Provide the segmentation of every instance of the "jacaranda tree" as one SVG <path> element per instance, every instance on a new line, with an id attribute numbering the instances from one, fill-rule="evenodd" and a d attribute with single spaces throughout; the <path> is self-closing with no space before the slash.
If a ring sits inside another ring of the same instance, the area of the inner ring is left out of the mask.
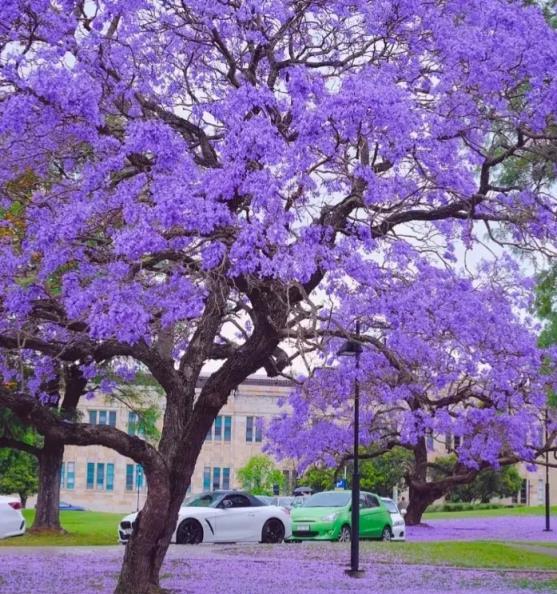
<path id="1" fill-rule="evenodd" d="M 389 247 L 404 252 L 409 244 L 450 256 L 458 240 L 471 247 L 482 228 L 498 241 L 550 251 L 556 232 L 552 196 L 527 184 L 497 184 L 498 169 L 547 140 L 557 94 L 553 73 L 557 52 L 555 36 L 538 8 L 516 0 L 242 0 L 7 0 L 0 5 L 0 140 L 2 152 L 0 187 L 6 187 L 25 172 L 32 172 L 37 186 L 17 209 L 18 232 L 2 233 L 0 265 L 2 376 L 18 388 L 0 390 L 1 402 L 49 436 L 67 443 L 107 445 L 144 465 L 150 490 L 136 530 L 126 550 L 117 592 L 139 594 L 159 592 L 159 572 L 203 439 L 231 391 L 248 375 L 263 367 L 271 375 L 279 373 L 304 343 L 304 333 L 319 327 L 319 309 L 328 289 Z M 124 382 L 134 364 L 148 370 L 165 392 L 164 424 L 157 447 L 113 428 L 62 421 L 44 405 L 49 398 L 44 389 L 62 363 L 78 364 L 85 378 L 99 375 L 98 365 L 120 370 Z M 197 379 L 210 359 L 221 362 L 196 394 Z M 13 196 L 3 190 L 0 207 L 13 215 Z M 9 229 L 15 218 L 4 216 L 2 224 Z M 23 365 L 36 375 L 24 377 Z"/>
<path id="2" fill-rule="evenodd" d="M 393 264 L 374 262 L 355 269 L 347 283 L 338 282 L 334 292 L 343 296 L 343 304 L 322 317 L 334 321 L 338 328 L 355 327 L 350 318 L 360 321 L 362 349 L 360 370 L 349 360 L 333 366 L 340 343 L 329 322 L 322 329 L 323 367 L 319 368 L 288 397 L 288 410 L 270 425 L 271 449 L 277 456 L 297 459 L 302 469 L 309 464 L 339 465 L 352 457 L 354 381 L 358 380 L 361 388 L 362 458 L 374 458 L 399 446 L 410 450 L 414 459 L 406 474 L 410 497 L 407 513 L 407 523 L 418 523 L 427 506 L 459 485 L 471 482 L 482 469 L 515 463 L 521 459 L 533 464 L 546 447 L 554 447 L 557 423 L 553 423 L 547 443 L 543 433 L 548 390 L 557 381 L 554 373 L 543 374 L 545 356 L 549 351 L 538 348 L 537 325 L 524 314 L 535 295 L 498 261 L 498 273 L 492 270 L 485 280 L 479 272 L 473 281 L 423 262 L 417 255 L 396 256 Z M 434 474 L 436 441 L 455 453 L 453 464 Z"/>

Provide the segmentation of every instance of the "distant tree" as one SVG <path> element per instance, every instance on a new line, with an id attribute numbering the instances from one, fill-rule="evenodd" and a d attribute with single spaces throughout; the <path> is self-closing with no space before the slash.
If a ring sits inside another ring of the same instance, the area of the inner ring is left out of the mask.
<path id="1" fill-rule="evenodd" d="M 305 472 L 298 480 L 298 486 L 308 486 L 317 491 L 324 491 L 333 488 L 335 483 L 335 469 L 333 468 L 315 465 L 308 468 Z"/>
<path id="2" fill-rule="evenodd" d="M 256 495 L 272 495 L 274 485 L 282 486 L 283 480 L 282 472 L 277 468 L 272 460 L 267 455 L 256 455 L 249 459 L 246 465 L 238 471 L 238 477 L 243 488 Z"/>
<path id="3" fill-rule="evenodd" d="M 22 506 L 26 508 L 26 503 L 29 496 L 38 492 L 38 461 L 36 457 L 26 452 L 9 449 L 0 449 L 0 494 L 12 494 L 17 493 L 20 497 Z"/>
<path id="4" fill-rule="evenodd" d="M 447 497 L 450 502 L 471 502 L 478 501 L 482 503 L 489 503 L 491 499 L 510 497 L 517 494 L 521 486 L 522 479 L 515 465 L 511 465 L 498 469 L 489 468 L 480 472 L 471 483 L 453 487 Z M 456 460 L 454 455 L 436 459 L 431 469 L 432 477 L 439 479 L 452 473 Z"/>
<path id="5" fill-rule="evenodd" d="M 394 448 L 394 449 L 371 459 L 363 459 L 360 464 L 361 482 L 361 489 L 377 493 L 383 496 L 391 496 L 394 487 L 403 488 L 405 484 L 404 478 L 413 459 L 412 453 L 403 448 Z M 334 488 L 338 480 L 343 476 L 344 462 L 336 469 L 325 466 L 310 466 L 299 480 L 299 484 L 309 486 L 318 491 Z M 352 466 L 346 465 L 347 486 L 351 486 L 352 476 Z"/>
<path id="6" fill-rule="evenodd" d="M 370 491 L 389 498 L 392 494 L 394 487 L 401 489 L 405 486 L 405 477 L 411 464 L 412 466 L 413 454 L 404 448 L 398 447 L 386 453 L 370 460 L 364 460 L 361 465 L 361 486 L 362 490 Z"/>

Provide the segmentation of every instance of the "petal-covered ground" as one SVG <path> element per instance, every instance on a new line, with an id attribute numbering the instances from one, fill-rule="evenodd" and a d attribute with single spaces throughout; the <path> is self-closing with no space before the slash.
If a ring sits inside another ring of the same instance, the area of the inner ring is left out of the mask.
<path id="1" fill-rule="evenodd" d="M 557 524 L 552 532 L 544 532 L 545 520 L 544 516 L 503 516 L 496 517 L 431 520 L 418 526 L 407 526 L 407 536 L 409 541 L 474 540 L 499 540 L 503 541 L 518 540 L 545 541 L 557 543 Z"/>
<path id="2" fill-rule="evenodd" d="M 544 518 L 539 516 L 513 517 L 495 517 L 431 520 L 422 525 L 408 528 L 408 543 L 363 543 L 361 547 L 361 565 L 366 574 L 360 579 L 349 578 L 344 574 L 349 558 L 349 545 L 342 543 L 307 543 L 284 545 L 232 545 L 187 547 L 171 546 L 162 573 L 161 584 L 175 594 L 303 594 L 319 594 L 341 592 L 395 592 L 399 594 L 418 594 L 557 593 L 557 532 L 544 532 Z M 123 547 L 2 547 L 0 551 L 0 594 L 111 594 L 115 586 L 123 554 Z M 478 556 L 491 554 L 491 560 L 482 557 L 478 564 Z M 531 555 L 536 553 L 544 555 L 542 561 Z M 505 569 L 498 568 L 502 558 Z M 497 558 L 496 547 L 501 549 Z"/>
<path id="3" fill-rule="evenodd" d="M 379 548 L 363 545 L 361 566 L 366 574 L 358 580 L 344 575 L 349 557 L 349 545 L 337 543 L 305 543 L 296 545 L 239 545 L 184 547 L 172 546 L 162 571 L 162 585 L 177 594 L 320 594 L 342 592 L 417 594 L 435 594 L 536 593 L 549 594 L 557 589 L 557 558 L 555 571 L 510 571 L 448 567 L 405 563 L 396 552 L 406 545 L 379 544 Z M 0 594 L 111 594 L 115 585 L 123 553 L 122 547 L 80 548 L 71 549 L 5 548 L 0 551 Z"/>

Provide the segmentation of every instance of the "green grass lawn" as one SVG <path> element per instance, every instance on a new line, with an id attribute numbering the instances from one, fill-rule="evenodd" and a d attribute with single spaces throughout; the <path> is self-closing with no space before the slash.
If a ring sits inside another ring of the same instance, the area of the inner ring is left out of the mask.
<path id="1" fill-rule="evenodd" d="M 120 514 L 96 512 L 67 512 L 61 511 L 61 524 L 68 533 L 61 535 L 32 535 L 28 533 L 21 537 L 12 538 L 0 540 L 0 546 L 72 546 L 113 545 L 117 544 L 117 527 L 119 522 L 125 514 Z M 28 509 L 23 511 L 28 528 L 32 525 L 35 510 Z"/>
<path id="2" fill-rule="evenodd" d="M 362 543 L 362 554 L 369 550 L 378 561 L 391 562 L 394 555 L 399 563 L 445 565 L 457 567 L 534 570 L 548 570 L 557 572 L 557 557 L 524 549 L 518 543 L 512 544 L 490 541 L 477 541 L 471 542 L 452 541 L 448 542 L 424 542 L 390 543 L 386 548 L 384 543 L 368 542 Z"/>
<path id="3" fill-rule="evenodd" d="M 460 518 L 514 516 L 525 516 L 534 515 L 541 516 L 545 514 L 545 508 L 542 506 L 523 506 L 525 507 L 504 508 L 481 510 L 474 510 L 455 512 L 433 512 L 424 514 L 423 518 L 425 522 L 429 519 L 456 519 Z M 557 516 L 557 506 L 551 506 L 551 514 L 553 518 Z"/>

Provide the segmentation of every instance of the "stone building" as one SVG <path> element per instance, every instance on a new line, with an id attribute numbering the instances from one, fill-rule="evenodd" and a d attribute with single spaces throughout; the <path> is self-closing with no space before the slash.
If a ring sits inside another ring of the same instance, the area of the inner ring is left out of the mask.
<path id="1" fill-rule="evenodd" d="M 264 424 L 281 412 L 277 401 L 288 394 L 291 385 L 285 380 L 253 376 L 246 380 L 229 398 L 228 402 L 222 409 L 206 439 L 194 470 L 190 491 L 194 493 L 215 489 L 240 488 L 237 472 L 253 456 L 261 453 L 264 440 Z M 124 512 L 141 508 L 146 497 L 146 483 L 140 466 L 112 450 L 98 446 L 66 446 L 61 477 L 61 500 L 81 505 L 90 510 Z M 98 394 L 93 399 L 83 399 L 79 406 L 83 420 L 96 424 L 108 424 L 132 434 L 137 430 L 137 418 L 130 408 L 118 400 Z M 528 472 L 524 464 L 518 467 L 523 478 L 522 488 L 515 498 L 515 502 L 530 505 L 543 505 L 545 494 L 545 469 L 540 466 L 533 472 Z M 451 436 L 429 436 L 427 443 L 429 460 L 450 453 L 457 444 Z M 163 411 L 164 398 L 153 386 L 139 385 L 134 388 L 140 391 L 143 399 L 151 402 Z M 281 462 L 276 464 L 284 473 L 284 492 L 289 493 L 295 484 L 295 464 Z M 557 469 L 551 468 L 550 472 L 551 502 L 557 503 Z M 550 462 L 557 465 L 557 460 L 552 457 Z"/>
<path id="2" fill-rule="evenodd" d="M 252 456 L 262 453 L 265 423 L 279 413 L 278 398 L 286 396 L 290 388 L 286 380 L 255 377 L 248 379 L 232 394 L 216 419 L 205 441 L 195 468 L 190 489 L 194 493 L 215 489 L 240 488 L 237 473 Z M 99 446 L 66 446 L 61 477 L 61 500 L 81 505 L 90 510 L 124 512 L 142 507 L 146 494 L 146 484 L 141 467 L 113 450 Z M 109 424 L 133 435 L 137 430 L 137 415 L 126 405 L 116 399 L 99 394 L 91 399 L 82 399 L 79 406 L 83 420 L 95 424 Z M 291 492 L 295 478 L 294 463 L 276 463 L 284 475 L 284 492 Z M 138 386 L 144 400 L 163 407 L 165 399 L 151 386 Z"/>

